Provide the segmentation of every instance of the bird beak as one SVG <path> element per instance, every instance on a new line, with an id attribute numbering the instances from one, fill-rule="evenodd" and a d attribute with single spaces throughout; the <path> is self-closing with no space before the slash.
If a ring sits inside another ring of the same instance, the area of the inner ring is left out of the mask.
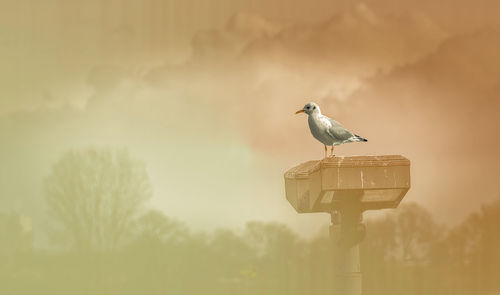
<path id="1" fill-rule="evenodd" d="M 304 113 L 305 111 L 301 109 L 302 110 L 298 110 L 295 114 Z"/>

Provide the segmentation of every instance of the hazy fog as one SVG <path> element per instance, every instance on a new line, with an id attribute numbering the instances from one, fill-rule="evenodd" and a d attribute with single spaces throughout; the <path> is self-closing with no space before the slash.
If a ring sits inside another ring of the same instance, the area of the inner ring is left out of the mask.
<path id="1" fill-rule="evenodd" d="M 304 116 L 292 115 L 310 100 L 320 103 L 323 111 L 370 141 L 366 144 L 355 144 L 339 147 L 336 154 L 402 154 L 412 161 L 412 187 L 405 200 L 417 202 L 437 216 L 439 222 L 455 224 L 480 205 L 499 196 L 495 181 L 499 174 L 499 157 L 495 156 L 498 133 L 500 39 L 497 2 L 484 0 L 480 5 L 472 1 L 364 1 L 199 1 L 57 1 L 3 1 L 0 14 L 0 200 L 3 210 L 25 215 L 32 219 L 36 234 L 41 237 L 46 216 L 42 182 L 58 158 L 67 150 L 92 147 L 123 148 L 146 163 L 153 187 L 151 206 L 198 229 L 212 229 L 219 226 L 240 227 L 250 220 L 281 221 L 308 237 L 329 221 L 327 216 L 298 216 L 284 199 L 283 172 L 294 165 L 323 155 L 322 146 L 310 136 Z"/>

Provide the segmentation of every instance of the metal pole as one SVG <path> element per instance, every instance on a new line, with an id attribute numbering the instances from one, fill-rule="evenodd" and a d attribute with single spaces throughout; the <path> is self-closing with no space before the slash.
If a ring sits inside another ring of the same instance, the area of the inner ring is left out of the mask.
<path id="1" fill-rule="evenodd" d="M 361 222 L 362 215 L 361 211 L 354 207 L 349 206 L 340 212 L 336 212 L 332 213 L 332 224 L 330 228 L 331 234 L 336 244 L 334 248 L 336 252 L 337 263 L 336 286 L 335 290 L 337 295 L 362 295 L 362 276 L 360 268 L 360 264 L 359 243 L 362 239 L 364 235 L 364 228 Z"/>

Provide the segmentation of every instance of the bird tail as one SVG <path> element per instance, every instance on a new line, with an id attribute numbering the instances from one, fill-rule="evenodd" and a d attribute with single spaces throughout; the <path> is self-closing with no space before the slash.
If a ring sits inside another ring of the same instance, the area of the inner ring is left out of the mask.
<path id="1" fill-rule="evenodd" d="M 359 136 L 360 135 L 354 135 L 354 139 L 353 137 L 354 141 L 356 141 L 367 142 L 368 140 Z"/>

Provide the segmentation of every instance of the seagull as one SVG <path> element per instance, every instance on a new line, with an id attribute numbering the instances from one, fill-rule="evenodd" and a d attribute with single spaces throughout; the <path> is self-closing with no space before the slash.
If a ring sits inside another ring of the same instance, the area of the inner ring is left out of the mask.
<path id="1" fill-rule="evenodd" d="M 361 137 L 352 133 L 346 129 L 336 121 L 326 116 L 322 115 L 319 107 L 314 101 L 306 104 L 303 108 L 297 111 L 296 114 L 305 113 L 308 115 L 308 123 L 312 136 L 325 145 L 325 159 L 327 156 L 327 146 L 331 146 L 331 153 L 330 157 L 333 157 L 334 147 L 341 144 L 352 142 L 367 142 L 367 139 Z"/>

